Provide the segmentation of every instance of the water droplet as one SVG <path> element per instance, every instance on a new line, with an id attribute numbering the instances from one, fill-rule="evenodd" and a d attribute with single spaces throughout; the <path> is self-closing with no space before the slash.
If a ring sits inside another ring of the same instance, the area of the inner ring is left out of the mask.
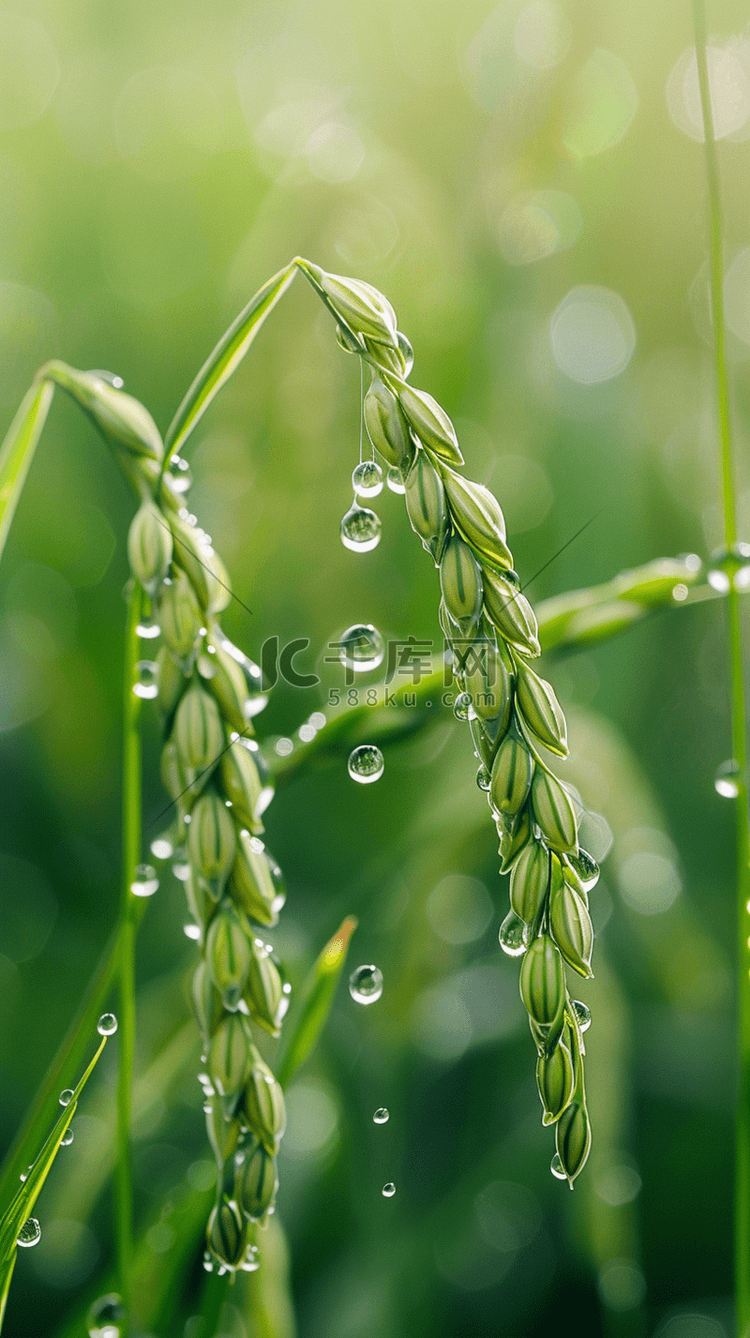
<path id="1" fill-rule="evenodd" d="M 326 723 L 326 717 L 323 712 L 317 711 L 319 712 L 313 712 L 309 718 L 309 722 L 317 731 L 323 728 Z"/>
<path id="2" fill-rule="evenodd" d="M 401 470 L 396 465 L 389 468 L 387 475 L 387 483 L 388 487 L 393 493 L 401 495 L 405 493 L 406 487 Z"/>
<path id="3" fill-rule="evenodd" d="M 599 865 L 585 849 L 580 846 L 576 854 L 571 854 L 566 857 L 569 864 L 578 877 L 585 891 L 590 891 L 596 886 L 600 875 Z"/>
<path id="4" fill-rule="evenodd" d="M 309 722 L 304 724 L 299 728 L 298 733 L 301 743 L 309 743 L 315 738 L 317 731 Z"/>
<path id="5" fill-rule="evenodd" d="M 257 1270 L 260 1265 L 260 1256 L 258 1247 L 252 1244 L 248 1244 L 244 1258 L 240 1266 L 243 1271 L 252 1272 Z"/>
<path id="6" fill-rule="evenodd" d="M 373 965 L 362 965 L 351 973 L 349 983 L 350 995 L 354 1001 L 364 1005 L 369 1005 L 380 999 L 383 991 L 383 975 L 379 968 Z"/>
<path id="7" fill-rule="evenodd" d="M 118 1338 L 124 1333 L 127 1319 L 127 1312 L 120 1296 L 115 1293 L 110 1293 L 99 1298 L 92 1304 L 88 1312 L 87 1323 L 89 1338 Z"/>
<path id="8" fill-rule="evenodd" d="M 149 897 L 155 893 L 159 886 L 159 881 L 153 866 L 146 864 L 139 864 L 134 871 L 134 877 L 130 889 L 133 894 L 138 897 Z"/>
<path id="9" fill-rule="evenodd" d="M 710 567 L 707 574 L 708 583 L 719 593 L 727 593 L 731 586 L 740 592 L 750 589 L 750 543 L 738 542 L 729 549 L 724 548 L 716 551 L 712 554 Z"/>
<path id="10" fill-rule="evenodd" d="M 414 353 L 413 348 L 409 340 L 402 332 L 397 331 L 397 342 L 405 361 L 404 378 L 408 377 L 409 374 L 412 369 L 414 361 Z"/>
<path id="11" fill-rule="evenodd" d="M 63 1135 L 60 1141 L 60 1145 L 64 1147 L 71 1145 L 74 1140 L 74 1132 L 70 1125 Z"/>
<path id="12" fill-rule="evenodd" d="M 173 844 L 170 836 L 166 832 L 152 841 L 150 848 L 153 856 L 160 860 L 166 860 L 170 858 L 174 852 Z"/>
<path id="13" fill-rule="evenodd" d="M 681 582 L 675 585 L 672 590 L 672 596 L 675 601 L 679 602 L 683 602 L 688 598 L 689 592 L 689 587 Z"/>
<path id="14" fill-rule="evenodd" d="M 214 1263 L 211 1255 L 207 1252 L 205 1252 L 203 1258 L 203 1267 L 206 1272 L 211 1273 L 214 1271 Z"/>
<path id="15" fill-rule="evenodd" d="M 341 520 L 340 533 L 343 544 L 352 551 L 359 552 L 365 552 L 370 551 L 378 545 L 381 535 L 381 520 L 372 510 L 361 507 L 355 503 Z"/>
<path id="16" fill-rule="evenodd" d="M 382 1195 L 387 1198 L 390 1198 L 394 1196 L 396 1191 L 395 1184 L 392 1182 L 388 1182 L 383 1186 Z"/>
<path id="17" fill-rule="evenodd" d="M 551 1160 L 550 1169 L 553 1175 L 560 1180 L 565 1180 L 567 1179 L 559 1154 L 556 1152 Z"/>
<path id="18" fill-rule="evenodd" d="M 518 957 L 524 954 L 528 941 L 528 926 L 512 909 L 503 921 L 499 931 L 499 942 L 504 953 L 511 957 Z"/>
<path id="19" fill-rule="evenodd" d="M 728 592 L 730 588 L 730 579 L 728 575 L 721 566 L 713 569 L 709 570 L 707 577 L 709 585 L 718 592 L 723 594 Z"/>
<path id="20" fill-rule="evenodd" d="M 471 719 L 473 714 L 473 709 L 472 700 L 470 694 L 465 692 L 461 692 L 456 697 L 453 706 L 453 711 L 455 718 L 461 721 L 467 721 Z"/>
<path id="21" fill-rule="evenodd" d="M 64 1089 L 61 1093 L 59 1099 L 60 1106 L 67 1107 L 74 1097 L 74 1091 L 71 1089 Z"/>
<path id="22" fill-rule="evenodd" d="M 114 1034 L 117 1030 L 118 1024 L 117 1019 L 113 1013 L 104 1013 L 99 1019 L 97 1026 L 97 1031 L 103 1036 L 108 1036 Z"/>
<path id="23" fill-rule="evenodd" d="M 590 1010 L 586 1004 L 579 1000 L 572 1000 L 572 1007 L 578 1022 L 581 1032 L 588 1030 L 591 1024 L 591 1014 Z"/>
<path id="24" fill-rule="evenodd" d="M 722 763 L 717 769 L 714 783 L 717 793 L 723 797 L 735 799 L 739 793 L 740 769 L 739 765 L 735 759 L 731 759 Z"/>
<path id="25" fill-rule="evenodd" d="M 383 661 L 385 650 L 384 640 L 380 632 L 371 624 L 353 624 L 342 635 L 339 643 L 339 656 L 343 664 L 356 672 L 363 672 L 377 668 Z"/>
<path id="26" fill-rule="evenodd" d="M 489 769 L 486 765 L 482 764 L 479 768 L 476 774 L 476 781 L 477 785 L 481 790 L 486 792 L 490 790 L 491 786 L 491 774 Z"/>
<path id="27" fill-rule="evenodd" d="M 277 740 L 274 749 L 278 756 L 287 756 L 291 754 L 294 746 L 292 740 L 286 737 L 282 737 Z"/>
<path id="28" fill-rule="evenodd" d="M 136 632 L 139 637 L 146 640 L 153 639 L 159 636 L 161 629 L 158 623 L 149 617 L 139 622 L 136 628 Z"/>
<path id="29" fill-rule="evenodd" d="M 352 484 L 356 495 L 363 497 L 374 497 L 382 491 L 383 485 L 383 474 L 380 466 L 375 460 L 361 462 L 354 470 L 352 476 Z"/>
<path id="30" fill-rule="evenodd" d="M 138 697 L 144 699 L 154 699 L 158 694 L 158 686 L 156 680 L 158 667 L 155 662 L 144 660 L 136 663 L 136 680 L 133 686 L 133 693 Z"/>
<path id="31" fill-rule="evenodd" d="M 116 374 L 110 371 L 101 369 L 95 369 L 92 374 L 112 387 L 116 389 L 121 389 L 124 384 L 123 378 Z"/>
<path id="32" fill-rule="evenodd" d="M 376 745 L 365 744 L 359 746 L 352 751 L 349 757 L 348 764 L 349 775 L 358 783 L 365 784 L 377 781 L 384 772 L 384 761 L 383 754 Z"/>
<path id="33" fill-rule="evenodd" d="M 37 1219 L 33 1217 L 29 1217 L 20 1229 L 17 1239 L 17 1244 L 22 1247 L 31 1247 L 37 1244 L 41 1237 L 41 1228 Z"/>
<path id="34" fill-rule="evenodd" d="M 184 850 L 179 850 L 175 852 L 175 858 L 172 867 L 172 872 L 174 876 L 178 881 L 185 882 L 190 878 L 190 865 L 186 857 Z"/>
<path id="35" fill-rule="evenodd" d="M 381 1125 L 387 1123 L 389 1119 L 389 1111 L 384 1107 L 378 1109 L 374 1112 L 373 1119 L 374 1123 Z"/>
<path id="36" fill-rule="evenodd" d="M 191 940 L 197 941 L 200 939 L 201 933 L 199 926 L 193 923 L 186 923 L 183 927 L 184 934 Z"/>

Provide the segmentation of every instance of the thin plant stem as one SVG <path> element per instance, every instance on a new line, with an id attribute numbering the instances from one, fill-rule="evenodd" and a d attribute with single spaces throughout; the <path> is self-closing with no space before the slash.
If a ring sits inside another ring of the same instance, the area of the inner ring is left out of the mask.
<path id="1" fill-rule="evenodd" d="M 732 579 L 727 598 L 728 655 L 730 676 L 732 750 L 738 769 L 736 815 L 739 975 L 738 996 L 739 1087 L 736 1132 L 735 1188 L 735 1262 L 736 1330 L 739 1338 L 747 1338 L 750 1333 L 750 944 L 747 939 L 750 931 L 750 810 L 748 802 L 745 694 L 739 598 Z M 719 169 L 711 103 L 706 41 L 705 0 L 692 0 L 699 82 L 704 130 L 710 242 L 710 290 L 713 316 L 715 381 L 720 448 L 725 544 L 728 549 L 737 542 L 737 522 L 732 423 L 726 359 L 723 290 L 723 228 Z"/>
<path id="2" fill-rule="evenodd" d="M 139 654 L 138 626 L 141 614 L 142 594 L 140 585 L 135 581 L 128 604 L 123 691 L 122 865 L 122 879 L 119 930 L 119 1061 L 117 1096 L 117 1162 L 115 1180 L 115 1215 L 119 1287 L 125 1304 L 129 1305 L 133 1255 L 133 1220 L 130 1134 L 135 1031 L 135 945 L 139 917 L 138 902 L 130 891 L 135 869 L 140 860 L 141 838 L 141 746 L 139 726 L 140 701 L 133 691 Z"/>

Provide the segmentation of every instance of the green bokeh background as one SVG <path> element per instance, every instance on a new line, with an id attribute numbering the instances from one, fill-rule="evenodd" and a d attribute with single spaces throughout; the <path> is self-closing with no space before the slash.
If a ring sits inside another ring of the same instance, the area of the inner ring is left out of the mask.
<path id="1" fill-rule="evenodd" d="M 537 600 L 665 554 L 710 552 L 720 541 L 705 290 L 702 147 L 670 118 L 666 82 L 691 38 L 688 1 L 466 0 L 175 2 L 32 0 L 0 11 L 0 417 L 7 426 L 38 365 L 48 357 L 116 371 L 164 429 L 198 366 L 251 292 L 296 253 L 378 285 L 390 298 L 417 353 L 413 382 L 434 394 L 455 418 L 470 476 L 490 483 L 505 507 L 517 568 L 525 580 L 592 516 L 596 520 L 534 583 Z M 721 1338 L 730 1331 L 734 928 L 731 807 L 714 793 L 713 773 L 730 749 L 720 604 L 659 614 L 613 643 L 551 659 L 548 668 L 572 721 L 569 777 L 615 838 L 592 903 L 600 931 L 588 1043 L 594 1152 L 573 1196 L 549 1175 L 552 1138 L 540 1125 L 531 1046 L 516 988 L 517 967 L 496 946 L 507 897 L 465 727 L 446 720 L 390 751 L 377 786 L 354 786 L 343 764 L 288 786 L 267 813 L 268 843 L 288 876 L 289 897 L 275 941 L 295 983 L 346 912 L 360 917 L 350 963 L 377 961 L 387 982 L 381 1003 L 365 1011 L 340 991 L 324 1044 L 293 1090 L 280 1196 L 300 1338 L 522 1338 L 553 1331 L 674 1338 Z M 55 403 L 0 567 L 0 1138 L 9 1144 L 116 918 L 124 546 L 133 501 L 101 443 L 70 404 Z M 189 502 L 226 561 L 239 597 L 224 617 L 228 634 L 257 658 L 266 637 L 309 637 L 308 669 L 348 623 L 372 620 L 389 636 L 437 637 L 435 574 L 391 492 L 378 498 L 384 540 L 370 556 L 348 553 L 337 538 L 357 457 L 359 378 L 306 285 L 298 281 L 186 449 L 196 478 Z M 57 1334 L 104 1285 L 112 1254 L 109 1195 L 83 1192 L 114 1120 L 112 1048 L 39 1205 L 43 1243 L 20 1258 L 8 1314 L 8 1336 Z M 158 1269 L 174 1247 L 168 1211 L 205 1172 L 200 1092 L 186 1071 L 136 1128 L 137 1215 Z M 182 889 L 165 868 L 140 939 L 140 1066 L 146 1066 L 186 1018 L 185 984 L 196 950 L 183 936 Z M 750 520 L 747 421 L 750 313 L 747 143 L 741 126 L 722 146 L 742 537 Z M 611 356 L 612 326 L 553 342 L 553 315 L 567 294 L 592 284 L 594 310 L 629 311 L 636 342 L 624 371 L 591 385 L 580 378 Z M 261 735 L 292 735 L 326 695 L 279 685 L 259 722 Z M 708 21 L 742 68 L 746 6 L 717 0 Z M 146 711 L 146 822 L 161 812 L 157 725 Z M 187 1301 L 158 1332 L 194 1338 L 199 1254 Z M 259 1334 L 238 1293 L 221 1321 L 231 1338 Z M 385 1103 L 392 1119 L 376 1129 L 371 1112 Z M 731 106 L 741 122 L 740 77 Z"/>

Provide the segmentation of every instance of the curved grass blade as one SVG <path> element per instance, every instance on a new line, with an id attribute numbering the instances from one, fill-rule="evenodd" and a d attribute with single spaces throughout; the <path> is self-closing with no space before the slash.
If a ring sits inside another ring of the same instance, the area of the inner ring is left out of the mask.
<path id="1" fill-rule="evenodd" d="M 0 450 L 0 556 L 4 548 L 8 533 L 37 444 L 45 423 L 54 392 L 53 386 L 46 381 L 33 384 L 25 397 L 10 427 Z"/>
<path id="2" fill-rule="evenodd" d="M 106 1044 L 108 1037 L 103 1036 L 98 1048 L 73 1093 L 73 1097 L 58 1119 L 31 1168 L 25 1181 L 21 1184 L 12 1201 L 0 1220 L 0 1327 L 2 1326 L 10 1283 L 17 1255 L 17 1240 L 22 1227 L 31 1215 L 37 1199 L 58 1152 L 61 1142 L 76 1112 L 78 1099 Z"/>
<path id="3" fill-rule="evenodd" d="M 244 357 L 266 318 L 294 279 L 296 271 L 296 260 L 267 282 L 255 295 L 226 332 L 196 376 L 181 403 L 167 433 L 165 459 L 179 450 L 217 393 L 231 376 Z"/>
<path id="4" fill-rule="evenodd" d="M 308 977 L 303 990 L 304 1005 L 285 1048 L 278 1070 L 278 1080 L 284 1088 L 316 1044 L 328 1018 L 339 977 L 346 961 L 349 943 L 358 923 L 355 917 L 347 916 L 337 931 L 321 952 Z"/>

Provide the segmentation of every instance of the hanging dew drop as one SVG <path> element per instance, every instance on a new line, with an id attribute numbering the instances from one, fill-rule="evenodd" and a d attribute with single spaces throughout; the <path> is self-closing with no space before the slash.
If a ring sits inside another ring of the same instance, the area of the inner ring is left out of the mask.
<path id="1" fill-rule="evenodd" d="M 154 661 L 141 660 L 136 665 L 136 680 L 133 686 L 133 694 L 142 699 L 155 699 L 158 694 L 158 687 L 156 679 L 158 667 Z"/>
<path id="2" fill-rule="evenodd" d="M 87 1330 L 90 1338 L 119 1338 L 125 1332 L 127 1317 L 127 1312 L 120 1296 L 114 1292 L 103 1296 L 94 1301 L 89 1310 L 87 1318 Z"/>
<path id="3" fill-rule="evenodd" d="M 74 1130 L 69 1126 L 63 1135 L 60 1141 L 60 1145 L 64 1147 L 70 1146 L 74 1140 Z"/>
<path id="4" fill-rule="evenodd" d="M 17 1245 L 26 1248 L 35 1246 L 39 1241 L 41 1237 L 41 1228 L 37 1219 L 33 1217 L 29 1217 L 21 1228 L 17 1238 Z"/>
<path id="5" fill-rule="evenodd" d="M 479 768 L 476 774 L 476 784 L 483 792 L 488 792 L 491 787 L 491 774 L 487 766 L 482 764 Z"/>
<path id="6" fill-rule="evenodd" d="M 586 1004 L 579 1000 L 572 1000 L 572 1007 L 576 1017 L 581 1032 L 588 1030 L 591 1024 L 591 1014 L 590 1010 Z"/>
<path id="7" fill-rule="evenodd" d="M 365 552 L 373 550 L 378 545 L 381 535 L 381 520 L 372 510 L 361 507 L 355 503 L 342 519 L 340 527 L 341 540 L 346 547 L 355 552 Z"/>
<path id="8" fill-rule="evenodd" d="M 136 626 L 136 633 L 139 638 L 147 640 L 153 639 L 159 636 L 161 629 L 159 624 L 151 618 L 145 618 Z"/>
<path id="9" fill-rule="evenodd" d="M 596 886 L 600 875 L 599 865 L 585 849 L 579 847 L 577 853 L 566 856 L 568 862 L 578 877 L 585 891 L 590 891 Z"/>
<path id="10" fill-rule="evenodd" d="M 355 1002 L 368 1006 L 381 998 L 383 990 L 383 975 L 379 968 L 373 965 L 362 965 L 352 972 L 349 982 L 350 995 Z"/>
<path id="11" fill-rule="evenodd" d="M 389 1119 L 389 1111 L 384 1107 L 378 1109 L 374 1112 L 373 1119 L 373 1123 L 380 1125 L 387 1123 Z"/>
<path id="12" fill-rule="evenodd" d="M 551 1160 L 550 1169 L 554 1177 L 560 1180 L 566 1180 L 567 1178 L 559 1154 L 556 1152 Z"/>
<path id="13" fill-rule="evenodd" d="M 384 640 L 378 629 L 371 624 L 353 624 L 342 635 L 339 643 L 339 656 L 343 664 L 355 672 L 364 672 L 377 668 L 383 661 L 385 650 Z"/>
<path id="14" fill-rule="evenodd" d="M 361 462 L 354 470 L 352 476 L 352 483 L 355 493 L 361 497 L 373 497 L 379 495 L 383 488 L 383 473 L 381 467 L 375 460 Z"/>
<path id="15" fill-rule="evenodd" d="M 71 1089 L 64 1089 L 59 1096 L 59 1104 L 64 1107 L 67 1107 L 73 1099 L 74 1095 L 74 1091 Z"/>
<path id="16" fill-rule="evenodd" d="M 382 753 L 376 745 L 360 745 L 351 752 L 348 762 L 348 771 L 351 778 L 361 784 L 375 783 L 382 775 L 384 770 L 384 759 Z"/>
<path id="17" fill-rule="evenodd" d="M 387 486 L 393 493 L 401 495 L 405 494 L 406 487 L 401 470 L 397 466 L 393 466 L 388 469 L 387 476 Z"/>
<path id="18" fill-rule="evenodd" d="M 117 1031 L 118 1025 L 117 1019 L 115 1015 L 111 1013 L 105 1013 L 101 1015 L 97 1024 L 97 1030 L 101 1036 L 108 1036 L 112 1035 Z"/>
<path id="19" fill-rule="evenodd" d="M 499 931 L 499 943 L 504 953 L 511 957 L 518 957 L 524 955 L 528 942 L 528 928 L 524 921 L 517 915 L 515 911 L 511 910 L 503 921 Z"/>
<path id="20" fill-rule="evenodd" d="M 387 1182 L 383 1187 L 382 1192 L 383 1197 L 390 1198 L 394 1196 L 396 1191 L 395 1183 L 391 1182 Z"/>
<path id="21" fill-rule="evenodd" d="M 473 717 L 473 709 L 472 700 L 470 694 L 465 692 L 460 692 L 456 697 L 453 706 L 453 712 L 456 719 L 463 722 L 468 721 Z"/>
<path id="22" fill-rule="evenodd" d="M 723 797 L 733 799 L 738 797 L 741 774 L 739 765 L 736 760 L 731 759 L 721 764 L 717 769 L 714 783 L 717 793 Z"/>
<path id="23" fill-rule="evenodd" d="M 183 882 L 187 881 L 190 876 L 190 866 L 185 854 L 184 850 L 175 851 L 175 859 L 172 865 L 172 873 L 177 880 Z"/>
<path id="24" fill-rule="evenodd" d="M 397 336 L 398 345 L 404 359 L 405 365 L 403 376 L 407 378 L 413 368 L 414 360 L 414 353 L 413 348 L 409 340 L 402 332 L 398 331 Z"/>
<path id="25" fill-rule="evenodd" d="M 200 940 L 201 932 L 199 926 L 193 923 L 186 923 L 183 927 L 183 931 L 188 938 L 195 941 Z"/>
<path id="26" fill-rule="evenodd" d="M 130 889 L 133 895 L 144 898 L 153 895 L 159 887 L 159 881 L 153 866 L 146 864 L 137 865 L 134 871 L 134 877 Z"/>

